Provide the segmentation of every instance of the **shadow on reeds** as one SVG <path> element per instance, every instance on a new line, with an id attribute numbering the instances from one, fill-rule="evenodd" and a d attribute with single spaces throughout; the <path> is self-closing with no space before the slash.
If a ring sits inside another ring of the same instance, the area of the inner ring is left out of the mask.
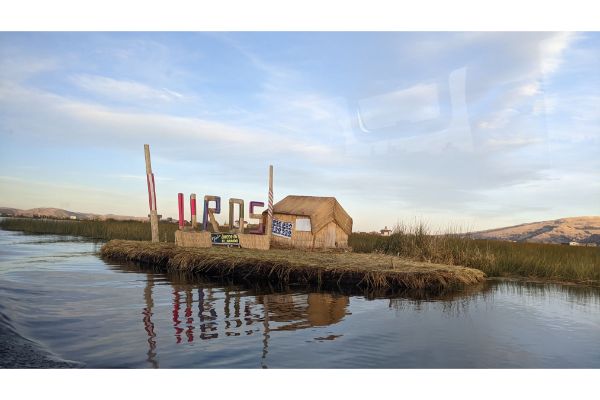
<path id="1" fill-rule="evenodd" d="M 469 285 L 459 288 L 447 288 L 434 291 L 422 289 L 410 289 L 395 287 L 377 288 L 353 285 L 347 285 L 334 283 L 326 284 L 297 283 L 293 284 L 263 279 L 244 278 L 239 276 L 231 276 L 225 277 L 216 275 L 210 276 L 181 271 L 163 269 L 153 264 L 142 264 L 130 261 L 118 261 L 110 260 L 107 265 L 113 270 L 125 273 L 138 273 L 153 274 L 164 278 L 171 285 L 195 285 L 207 288 L 217 288 L 225 290 L 243 290 L 245 294 L 254 296 L 299 293 L 319 293 L 337 296 L 359 296 L 369 300 L 398 298 L 419 301 L 452 301 L 458 298 L 471 296 L 486 292 L 489 288 L 489 283 L 485 281 L 473 285 Z"/>

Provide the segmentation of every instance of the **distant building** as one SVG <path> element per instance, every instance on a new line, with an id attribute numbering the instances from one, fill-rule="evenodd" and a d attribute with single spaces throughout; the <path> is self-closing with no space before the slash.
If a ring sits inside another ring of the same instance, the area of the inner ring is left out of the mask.
<path id="1" fill-rule="evenodd" d="M 77 220 L 77 217 L 73 215 L 68 218 L 71 220 Z"/>
<path id="2" fill-rule="evenodd" d="M 581 246 L 582 244 L 578 242 L 574 241 L 570 241 L 569 244 L 571 246 Z"/>
<path id="3" fill-rule="evenodd" d="M 392 232 L 393 231 L 387 228 L 389 227 L 385 226 L 384 229 L 380 230 L 380 234 L 383 236 L 390 236 Z"/>

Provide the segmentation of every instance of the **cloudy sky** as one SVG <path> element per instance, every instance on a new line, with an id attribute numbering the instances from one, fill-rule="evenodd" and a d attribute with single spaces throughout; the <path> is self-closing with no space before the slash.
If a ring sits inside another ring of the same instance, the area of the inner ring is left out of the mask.
<path id="1" fill-rule="evenodd" d="M 600 214 L 600 33 L 231 33 L 0 33 L 0 205 L 20 208 L 59 207 L 75 211 L 135 215 L 148 214 L 143 144 L 150 143 L 157 184 L 158 211 L 165 216 L 176 216 L 178 192 L 266 201 L 268 164 L 275 165 L 275 202 L 289 194 L 335 196 L 354 219 L 354 230 L 370 230 L 418 219 L 442 229 L 448 226 L 481 229 L 561 217 Z"/>

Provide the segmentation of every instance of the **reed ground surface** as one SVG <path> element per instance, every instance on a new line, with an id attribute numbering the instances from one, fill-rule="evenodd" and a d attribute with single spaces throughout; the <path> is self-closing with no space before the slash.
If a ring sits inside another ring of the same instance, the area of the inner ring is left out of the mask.
<path id="1" fill-rule="evenodd" d="M 155 266 L 168 271 L 185 272 L 193 274 L 261 280 L 270 280 L 285 284 L 293 283 L 329 286 L 342 286 L 351 285 L 374 289 L 386 288 L 443 290 L 481 282 L 485 279 L 485 274 L 479 270 L 462 267 L 420 262 L 384 254 L 364 254 L 348 252 L 311 252 L 299 250 L 272 249 L 267 251 L 235 248 L 193 248 L 181 247 L 168 243 L 156 243 L 136 241 L 111 240 L 101 248 L 101 255 L 112 260 L 132 261 Z"/>

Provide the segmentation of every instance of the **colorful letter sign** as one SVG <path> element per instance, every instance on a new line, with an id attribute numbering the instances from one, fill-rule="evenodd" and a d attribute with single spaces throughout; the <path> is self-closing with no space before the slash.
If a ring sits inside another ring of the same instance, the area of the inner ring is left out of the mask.
<path id="1" fill-rule="evenodd" d="M 261 213 L 255 213 L 254 209 L 256 208 L 254 207 L 264 207 L 264 202 L 254 201 L 250 201 L 249 218 L 254 219 L 259 219 L 258 227 L 257 228 L 250 231 L 249 233 L 258 234 L 263 234 L 265 233 L 265 229 L 264 225 L 262 221 L 263 217 Z"/>
<path id="2" fill-rule="evenodd" d="M 218 224 L 213 214 L 220 214 L 221 198 L 218 196 L 205 195 L 204 200 L 203 225 L 203 230 L 207 230 L 208 223 L 210 222 L 214 231 L 218 232 L 219 228 Z M 214 208 L 210 208 L 208 204 L 212 201 L 216 202 Z"/>
<path id="3" fill-rule="evenodd" d="M 230 198 L 229 201 L 229 230 L 233 232 L 237 232 L 244 233 L 244 202 L 242 199 Z M 236 204 L 239 206 L 239 224 L 237 228 L 235 227 L 234 214 L 234 208 Z"/>

